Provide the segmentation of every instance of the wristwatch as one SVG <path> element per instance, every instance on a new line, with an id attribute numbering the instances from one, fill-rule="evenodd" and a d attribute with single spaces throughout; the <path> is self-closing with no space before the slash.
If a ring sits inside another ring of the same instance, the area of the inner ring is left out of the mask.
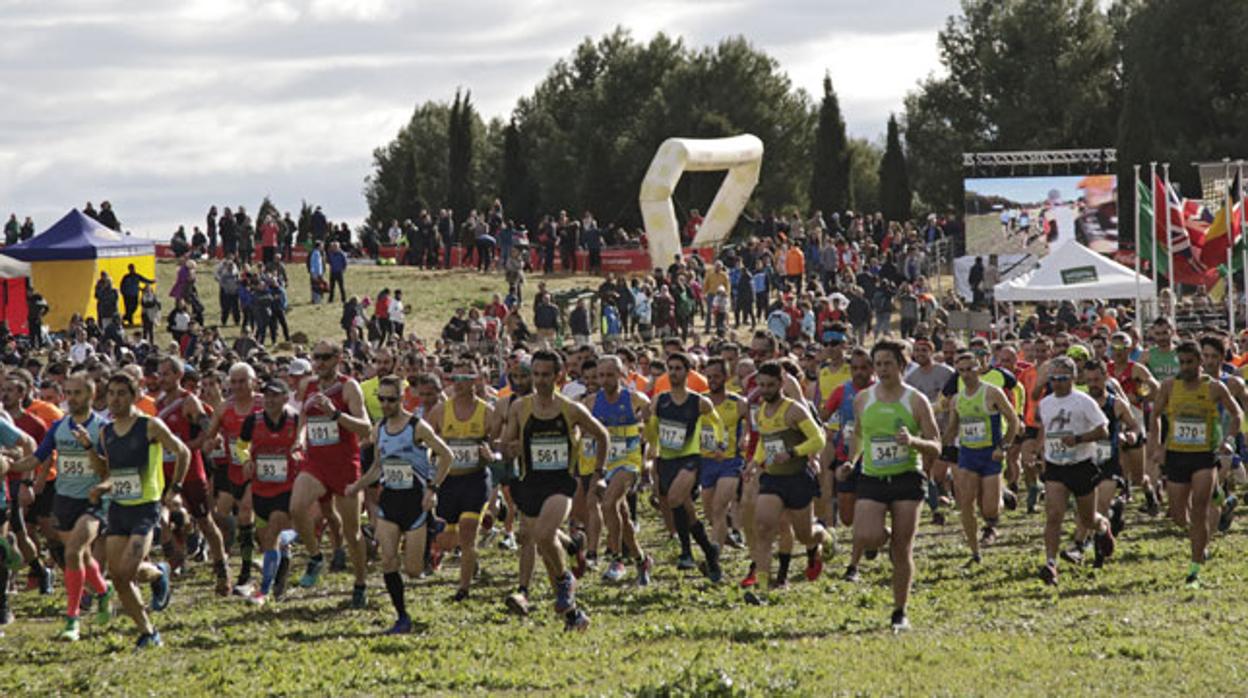
<path id="1" fill-rule="evenodd" d="M 336 421 L 340 418 L 343 413 L 341 410 L 336 410 L 331 414 L 331 418 Z"/>
<path id="2" fill-rule="evenodd" d="M 436 495 L 439 491 L 439 484 L 431 482 L 428 487 L 429 491 Z"/>
<path id="3" fill-rule="evenodd" d="M 182 483 L 175 483 L 171 485 L 171 491 L 176 494 L 181 494 L 183 491 L 183 487 Z"/>

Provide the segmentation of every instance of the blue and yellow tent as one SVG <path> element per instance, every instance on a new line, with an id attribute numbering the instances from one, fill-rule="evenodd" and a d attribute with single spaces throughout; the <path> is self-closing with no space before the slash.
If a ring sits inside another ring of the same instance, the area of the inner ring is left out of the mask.
<path id="1" fill-rule="evenodd" d="M 119 234 L 74 209 L 46 231 L 22 243 L 4 248 L 3 253 L 12 258 L 30 263 L 32 285 L 48 302 L 49 312 L 44 321 L 52 331 L 64 330 L 75 312 L 84 318 L 96 316 L 94 289 L 101 272 L 107 271 L 115 287 L 127 272 L 129 264 L 135 264 L 136 272 L 148 278 L 155 278 L 155 248 L 152 241 Z"/>

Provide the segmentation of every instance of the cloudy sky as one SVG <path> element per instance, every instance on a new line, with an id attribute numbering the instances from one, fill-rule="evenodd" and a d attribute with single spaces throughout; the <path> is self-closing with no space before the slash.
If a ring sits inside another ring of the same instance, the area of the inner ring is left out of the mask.
<path id="1" fill-rule="evenodd" d="M 359 221 L 367 212 L 361 192 L 374 147 L 389 141 L 419 101 L 450 98 L 457 86 L 469 88 L 484 116 L 507 116 L 518 97 L 530 93 L 554 60 L 567 55 L 580 40 L 624 26 L 644 41 L 662 30 L 698 47 L 740 33 L 777 58 L 796 84 L 817 95 L 824 70 L 830 70 L 852 135 L 877 138 L 916 81 L 938 69 L 935 34 L 958 5 L 955 0 L 601 0 L 574 2 L 547 0 L 470 0 L 466 2 L 371 0 L 0 0 L 0 214 L 31 215 L 41 230 L 71 207 L 110 198 L 125 225 L 136 234 L 166 238 L 177 224 L 200 225 L 209 203 L 256 205 L 268 193 L 280 207 L 294 209 L 303 198 L 323 204 L 331 218 Z"/>

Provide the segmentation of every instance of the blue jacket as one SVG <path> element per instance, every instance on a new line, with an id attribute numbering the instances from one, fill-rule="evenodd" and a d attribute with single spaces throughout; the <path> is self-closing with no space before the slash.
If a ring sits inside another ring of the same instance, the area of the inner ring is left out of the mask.
<path id="1" fill-rule="evenodd" d="M 331 273 L 340 273 L 344 272 L 347 266 L 347 256 L 340 250 L 338 251 L 331 251 L 329 254 L 329 264 Z"/>

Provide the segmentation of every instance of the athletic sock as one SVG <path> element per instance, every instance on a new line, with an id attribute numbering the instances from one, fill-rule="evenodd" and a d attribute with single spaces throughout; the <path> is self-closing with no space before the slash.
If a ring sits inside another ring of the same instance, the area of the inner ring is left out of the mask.
<path id="1" fill-rule="evenodd" d="M 690 532 L 692 536 L 707 557 L 711 555 L 711 544 L 704 525 L 700 520 L 695 520 L 690 527 Z"/>
<path id="2" fill-rule="evenodd" d="M 1191 562 L 1189 565 L 1189 576 L 1198 576 L 1201 569 L 1201 563 Z"/>
<path id="3" fill-rule="evenodd" d="M 996 517 L 985 517 L 984 520 L 986 527 L 993 529 L 997 527 L 999 519 Z"/>
<path id="4" fill-rule="evenodd" d="M 778 586 L 786 583 L 792 557 L 791 553 L 778 553 L 779 563 L 775 583 Z"/>
<path id="5" fill-rule="evenodd" d="M 683 506 L 678 506 L 672 512 L 674 525 L 676 529 L 681 549 L 681 556 L 687 557 L 692 555 L 691 548 L 690 531 L 690 527 L 686 511 Z"/>
<path id="6" fill-rule="evenodd" d="M 253 563 L 252 557 L 254 553 L 254 525 L 245 525 L 239 527 L 239 536 L 240 555 L 242 558 L 242 564 L 238 584 L 245 584 L 250 580 L 251 570 Z"/>
<path id="7" fill-rule="evenodd" d="M 260 590 L 262 594 L 267 595 L 270 591 L 274 579 L 280 563 L 281 557 L 280 553 L 276 550 L 268 550 L 263 553 L 262 564 L 262 577 Z"/>
<path id="8" fill-rule="evenodd" d="M 636 491 L 630 490 L 627 496 L 627 503 L 630 513 L 630 522 L 626 522 L 631 525 L 631 521 L 637 521 L 637 507 L 638 499 Z"/>
<path id="9" fill-rule="evenodd" d="M 388 572 L 383 575 L 385 586 L 395 610 L 400 618 L 407 617 L 404 595 L 404 588 L 401 574 L 397 571 L 393 572 Z"/>
<path id="10" fill-rule="evenodd" d="M 79 615 L 79 611 L 84 584 L 84 571 L 81 569 L 66 569 L 64 572 L 64 579 L 67 598 L 67 608 L 66 615 L 70 618 L 77 618 Z"/>
<path id="11" fill-rule="evenodd" d="M 87 566 L 83 569 L 86 585 L 90 587 L 97 595 L 101 595 L 107 591 L 107 584 L 102 574 L 97 561 L 92 558 Z"/>

